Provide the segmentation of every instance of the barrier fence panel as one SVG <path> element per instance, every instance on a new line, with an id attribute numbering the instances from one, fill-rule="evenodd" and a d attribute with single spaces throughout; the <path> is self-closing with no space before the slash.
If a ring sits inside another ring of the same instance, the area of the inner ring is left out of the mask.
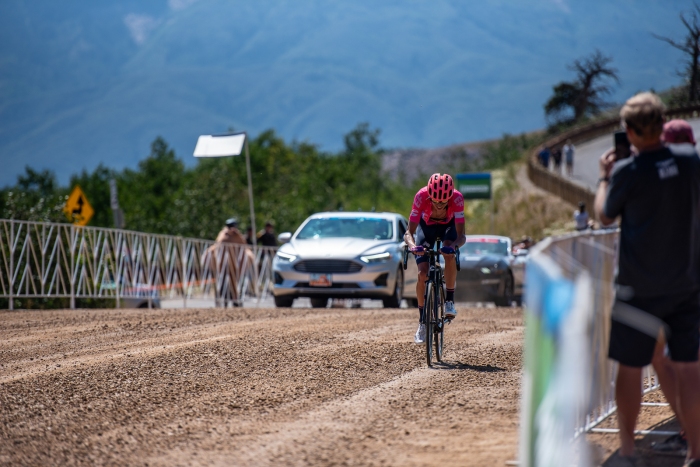
<path id="1" fill-rule="evenodd" d="M 616 364 L 607 358 L 608 341 L 614 297 L 614 280 L 619 235 L 617 231 L 590 231 L 544 240 L 533 249 L 527 267 L 525 366 L 522 395 L 520 465 L 528 466 L 565 465 L 589 465 L 583 434 L 592 431 L 616 410 L 614 395 Z M 653 391 L 659 387 L 651 366 L 646 367 L 643 392 Z M 576 439 L 580 444 L 568 442 Z"/>
<path id="2" fill-rule="evenodd" d="M 25 298 L 69 298 L 71 308 L 75 307 L 75 298 L 114 299 L 118 308 L 123 298 L 144 298 L 151 307 L 154 299 L 182 299 L 185 307 L 188 299 L 213 299 L 218 306 L 242 301 L 246 298 L 264 299 L 272 295 L 272 262 L 277 248 L 221 243 L 205 240 L 141 233 L 123 230 L 76 226 L 69 224 L 0 220 L 0 298 L 8 298 L 9 308 L 13 309 L 15 300 Z"/>

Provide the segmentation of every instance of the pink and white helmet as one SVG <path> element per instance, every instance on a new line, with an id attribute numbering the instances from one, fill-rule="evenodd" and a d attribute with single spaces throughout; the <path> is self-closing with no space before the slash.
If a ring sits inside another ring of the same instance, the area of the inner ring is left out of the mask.
<path id="1" fill-rule="evenodd" d="M 451 199 L 454 192 L 454 185 L 452 177 L 447 174 L 440 175 L 439 173 L 435 173 L 430 178 L 427 187 L 429 196 L 433 201 L 440 202 L 446 202 Z"/>

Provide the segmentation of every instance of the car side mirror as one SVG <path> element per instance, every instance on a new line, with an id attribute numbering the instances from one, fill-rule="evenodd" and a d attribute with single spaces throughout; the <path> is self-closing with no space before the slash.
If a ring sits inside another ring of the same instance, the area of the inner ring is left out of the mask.
<path id="1" fill-rule="evenodd" d="M 279 244 L 283 244 L 287 243 L 291 240 L 292 234 L 291 232 L 283 232 L 278 235 L 277 239 Z"/>

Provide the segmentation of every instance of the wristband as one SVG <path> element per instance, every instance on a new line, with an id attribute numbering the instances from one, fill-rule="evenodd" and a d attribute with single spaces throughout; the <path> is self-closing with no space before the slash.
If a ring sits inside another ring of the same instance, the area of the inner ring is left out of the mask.
<path id="1" fill-rule="evenodd" d="M 602 182 L 606 182 L 606 183 L 610 181 L 610 178 L 608 177 L 602 177 L 597 180 L 597 186 L 601 184 Z"/>

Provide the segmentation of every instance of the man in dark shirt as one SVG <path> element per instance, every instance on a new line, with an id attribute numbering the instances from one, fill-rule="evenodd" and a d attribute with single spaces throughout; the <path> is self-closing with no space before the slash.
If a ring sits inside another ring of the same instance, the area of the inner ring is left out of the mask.
<path id="1" fill-rule="evenodd" d="M 681 155 L 666 148 L 660 138 L 663 127 L 663 105 L 658 97 L 651 93 L 641 93 L 627 101 L 620 113 L 629 140 L 639 154 L 616 163 L 614 148 L 605 153 L 600 160 L 601 176 L 596 196 L 595 208 L 602 224 L 608 225 L 621 215 L 617 292 L 610 337 L 609 357 L 619 362 L 616 390 L 621 446 L 619 456 L 626 457 L 634 455 L 634 430 L 641 402 L 641 369 L 651 362 L 658 333 L 662 328 L 666 331 L 669 350 L 679 382 L 676 396 L 688 437 L 688 465 L 700 465 L 700 388 L 700 367 L 697 363 L 700 337 L 700 260 L 700 160 L 697 155 Z"/>
<path id="2" fill-rule="evenodd" d="M 258 233 L 257 238 L 258 244 L 263 246 L 267 246 L 276 247 L 277 245 L 277 241 L 276 237 L 274 233 L 274 228 L 271 222 L 267 222 L 264 229 Z"/>

